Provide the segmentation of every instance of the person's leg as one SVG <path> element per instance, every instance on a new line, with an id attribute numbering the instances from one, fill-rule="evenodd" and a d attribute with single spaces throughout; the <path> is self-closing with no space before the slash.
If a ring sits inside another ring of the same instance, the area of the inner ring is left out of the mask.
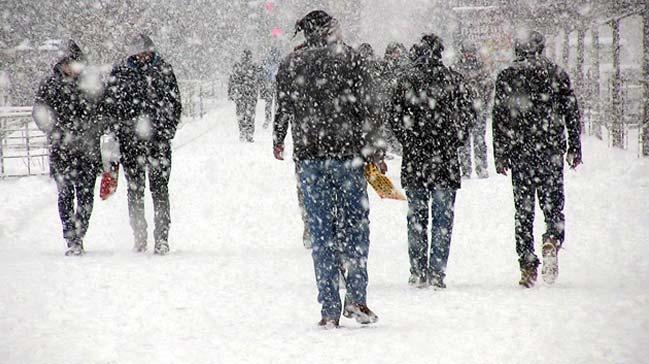
<path id="1" fill-rule="evenodd" d="M 431 230 L 430 267 L 430 276 L 433 284 L 443 288 L 446 268 L 449 256 L 454 218 L 454 207 L 456 195 L 456 190 L 449 189 L 445 190 L 440 189 L 433 191 L 432 196 L 431 211 L 432 209 Z"/>
<path id="2" fill-rule="evenodd" d="M 122 156 L 121 161 L 127 183 L 127 192 L 129 215 L 130 224 L 133 230 L 135 243 L 134 248 L 137 252 L 146 250 L 147 240 L 147 224 L 145 216 L 144 201 L 144 196 L 146 179 L 146 153 L 141 146 L 132 145 L 132 150 L 120 144 Z"/>
<path id="3" fill-rule="evenodd" d="M 339 232 L 338 237 L 338 243 L 342 250 L 342 254 L 346 269 L 347 294 L 351 302 L 360 305 L 366 305 L 367 286 L 368 284 L 367 263 L 369 248 L 369 203 L 367 193 L 367 188 L 363 166 L 354 166 L 350 160 L 346 162 L 336 162 L 334 183 L 336 191 L 336 221 Z"/>
<path id="4" fill-rule="evenodd" d="M 339 319 L 341 311 L 341 302 L 338 290 L 339 270 L 339 259 L 338 248 L 335 242 L 335 235 L 333 210 L 332 179 L 325 161 L 300 161 L 299 176 L 304 196 L 304 205 L 306 212 L 313 245 L 312 252 L 316 282 L 318 290 L 318 302 L 322 304 L 321 314 L 323 318 Z"/>
<path id="5" fill-rule="evenodd" d="M 274 99 L 272 95 L 268 95 L 264 100 L 265 100 L 265 120 L 263 126 L 264 129 L 268 128 L 268 126 L 272 123 L 273 113 L 273 99 Z"/>
<path id="6" fill-rule="evenodd" d="M 422 281 L 426 281 L 426 274 L 428 270 L 428 251 L 429 247 L 428 240 L 429 198 L 430 194 L 426 189 L 407 189 L 406 193 L 408 204 L 407 226 L 408 232 L 408 250 L 410 261 L 410 271 L 412 276 Z M 410 281 L 411 284 L 418 283 Z"/>
<path id="7" fill-rule="evenodd" d="M 168 187 L 172 161 L 172 156 L 171 145 L 167 142 L 163 142 L 151 147 L 149 159 L 149 185 L 152 196 L 154 211 L 154 220 L 155 226 L 154 230 L 155 250 L 156 253 L 165 254 L 168 250 L 168 238 L 170 223 L 170 207 Z"/>
<path id="8" fill-rule="evenodd" d="M 74 203 L 74 184 L 69 175 L 61 173 L 58 173 L 53 176 L 56 182 L 58 193 L 58 210 L 62 225 L 63 236 L 66 241 L 68 248 L 72 247 L 77 241 L 75 222 Z"/>
<path id="9" fill-rule="evenodd" d="M 94 202 L 94 193 L 97 176 L 95 174 L 93 170 L 88 173 L 81 170 L 75 183 L 77 202 L 76 221 L 77 235 L 79 242 L 83 245 L 83 239 L 84 239 L 89 226 L 89 222 L 92 214 Z"/>
<path id="10" fill-rule="evenodd" d="M 565 199 L 564 192 L 564 178 L 563 174 L 564 164 L 562 155 L 555 155 L 549 159 L 545 166 L 538 190 L 539 203 L 544 214 L 546 229 L 544 236 L 544 241 L 548 238 L 553 238 L 557 240 L 560 246 L 563 243 L 565 234 L 565 217 L 563 212 Z"/>
<path id="11" fill-rule="evenodd" d="M 487 159 L 486 130 L 486 122 L 487 122 L 485 113 L 481 113 L 479 116 L 476 127 L 471 132 L 473 138 L 474 148 L 474 156 L 475 166 L 476 172 L 479 178 L 488 178 Z"/>
<path id="12" fill-rule="evenodd" d="M 245 114 L 246 116 L 245 109 L 245 102 L 242 100 L 238 100 L 234 103 L 236 103 L 236 115 L 238 124 L 239 132 L 239 138 L 241 142 L 245 141 L 246 139 L 246 125 Z"/>
<path id="13" fill-rule="evenodd" d="M 535 213 L 535 193 L 536 189 L 534 181 L 537 177 L 531 166 L 519 168 L 515 166 L 511 170 L 512 176 L 512 181 L 515 210 L 515 227 L 516 249 L 519 259 L 519 264 L 521 268 L 533 266 L 538 266 L 539 262 L 534 250 L 533 224 Z"/>
<path id="14" fill-rule="evenodd" d="M 466 140 L 465 144 L 459 147 L 458 152 L 460 163 L 462 177 L 466 178 L 470 178 L 472 173 L 471 149 L 471 136 L 470 133 Z"/>

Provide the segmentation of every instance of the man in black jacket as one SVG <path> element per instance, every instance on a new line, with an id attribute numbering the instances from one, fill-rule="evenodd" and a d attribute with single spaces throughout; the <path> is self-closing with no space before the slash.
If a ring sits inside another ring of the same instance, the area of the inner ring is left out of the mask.
<path id="1" fill-rule="evenodd" d="M 255 123 L 256 107 L 261 85 L 263 84 L 261 68 L 254 63 L 252 59 L 252 52 L 249 50 L 244 50 L 241 60 L 234 65 L 233 70 L 230 76 L 228 86 L 228 97 L 235 102 L 240 135 L 240 140 L 247 142 L 254 142 Z"/>
<path id="2" fill-rule="evenodd" d="M 399 77 L 391 105 L 391 128 L 404 149 L 401 170 L 401 180 L 408 199 L 408 242 L 411 267 L 410 285 L 424 287 L 430 284 L 437 288 L 445 288 L 444 280 L 452 233 L 456 192 L 461 185 L 458 149 L 465 142 L 472 109 L 472 103 L 466 92 L 460 75 L 451 71 L 442 62 L 443 44 L 438 36 L 431 34 L 423 37 L 420 43 L 413 47 L 411 67 Z M 432 205 L 432 218 L 430 252 L 429 256 L 428 232 L 429 204 Z"/>
<path id="3" fill-rule="evenodd" d="M 547 283 L 554 283 L 558 273 L 557 253 L 563 242 L 565 221 L 564 214 L 563 156 L 567 151 L 566 161 L 573 170 L 582 162 L 580 136 L 579 109 L 567 73 L 543 56 L 544 38 L 540 33 L 534 31 L 515 41 L 515 60 L 511 66 L 500 73 L 497 78 L 493 113 L 493 132 L 494 154 L 497 173 L 505 175 L 511 168 L 514 199 L 516 211 L 515 220 L 516 249 L 518 254 L 521 273 L 520 286 L 532 287 L 536 280 L 539 261 L 534 251 L 533 224 L 536 195 L 544 214 L 547 230 L 543 237 L 543 261 L 542 276 Z M 566 143 L 566 129 L 569 138 Z"/>
<path id="4" fill-rule="evenodd" d="M 367 79 L 357 54 L 341 40 L 337 20 L 322 11 L 312 11 L 296 24 L 296 32 L 304 31 L 306 42 L 281 62 L 277 77 L 278 87 L 278 109 L 274 123 L 274 154 L 277 159 L 283 159 L 284 141 L 290 123 L 293 139 L 294 153 L 304 197 L 304 203 L 313 246 L 312 254 L 318 290 L 318 300 L 322 305 L 320 326 L 337 327 L 341 313 L 365 324 L 376 322 L 378 318 L 366 305 L 367 277 L 367 261 L 369 246 L 369 210 L 364 168 L 366 162 L 382 162 L 382 151 L 376 138 L 377 128 L 372 123 L 371 108 L 363 101 L 369 99 L 365 96 Z M 341 262 L 347 269 L 347 298 L 343 308 L 338 289 Z"/>
<path id="5" fill-rule="evenodd" d="M 54 66 L 53 73 L 40 85 L 34 102 L 33 117 L 38 127 L 47 134 L 50 150 L 49 158 L 51 175 L 56 181 L 58 192 L 58 207 L 63 229 L 63 234 L 68 246 L 65 255 L 82 255 L 84 251 L 83 241 L 88 228 L 93 206 L 94 189 L 97 176 L 101 169 L 101 158 L 99 148 L 100 135 L 94 112 L 94 101 L 80 88 L 80 79 L 84 58 L 82 52 L 74 42 L 70 41 L 68 54 Z M 75 212 L 75 195 L 77 208 Z"/>
<path id="6" fill-rule="evenodd" d="M 131 55 L 124 62 L 114 67 L 106 91 L 103 104 L 104 113 L 114 120 L 113 126 L 120 144 L 121 161 L 128 184 L 128 195 L 129 215 L 135 238 L 134 251 L 143 252 L 147 250 L 147 226 L 144 210 L 144 195 L 146 171 L 149 170 L 149 183 L 153 201 L 155 226 L 154 233 L 155 244 L 154 253 L 163 255 L 169 252 L 168 238 L 170 221 L 170 209 L 168 187 L 172 156 L 171 143 L 181 116 L 181 103 L 180 94 L 175 76 L 171 66 L 165 62 L 156 50 L 153 42 L 147 35 L 139 34 L 131 45 Z"/>

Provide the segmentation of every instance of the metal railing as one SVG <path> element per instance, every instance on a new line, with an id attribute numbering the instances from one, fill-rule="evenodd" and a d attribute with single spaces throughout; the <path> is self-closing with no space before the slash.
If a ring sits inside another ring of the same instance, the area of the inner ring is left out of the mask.
<path id="1" fill-rule="evenodd" d="M 49 154 L 47 136 L 37 128 L 32 119 L 32 107 L 0 107 L 0 178 L 13 177 L 48 174 L 49 170 L 48 159 Z"/>

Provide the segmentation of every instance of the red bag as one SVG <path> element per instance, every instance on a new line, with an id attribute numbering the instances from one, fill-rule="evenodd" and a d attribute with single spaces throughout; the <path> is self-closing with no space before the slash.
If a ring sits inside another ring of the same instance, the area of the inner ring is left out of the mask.
<path id="1" fill-rule="evenodd" d="M 109 170 L 104 172 L 102 176 L 100 187 L 100 199 L 105 200 L 111 196 L 116 191 L 118 184 L 119 164 L 115 165 L 112 165 Z"/>

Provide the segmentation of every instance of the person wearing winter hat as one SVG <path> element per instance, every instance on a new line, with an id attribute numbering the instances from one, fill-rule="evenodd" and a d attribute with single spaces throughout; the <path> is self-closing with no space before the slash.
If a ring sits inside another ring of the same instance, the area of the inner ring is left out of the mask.
<path id="1" fill-rule="evenodd" d="M 140 33 L 129 44 L 129 55 L 124 61 L 113 68 L 101 105 L 101 112 L 109 121 L 110 126 L 115 132 L 119 142 L 121 156 L 120 161 L 123 167 L 128 185 L 128 205 L 130 222 L 134 235 L 134 251 L 143 252 L 147 250 L 147 225 L 144 208 L 145 179 L 148 171 L 150 189 L 153 201 L 154 213 L 154 254 L 164 255 L 169 252 L 168 236 L 171 221 L 168 185 L 171 171 L 172 159 L 171 141 L 174 137 L 180 120 L 182 108 L 180 94 L 176 78 L 172 68 L 160 55 L 150 37 Z"/>
<path id="2" fill-rule="evenodd" d="M 82 51 L 74 41 L 70 40 L 66 55 L 55 64 L 52 74 L 42 82 L 37 92 L 33 109 L 33 118 L 37 125 L 47 136 L 50 151 L 49 155 L 50 175 L 56 182 L 58 193 L 58 208 L 63 230 L 63 235 L 67 245 L 66 255 L 78 256 L 84 254 L 84 240 L 93 208 L 94 198 L 94 189 L 97 176 L 101 170 L 100 141 L 99 127 L 95 117 L 93 100 L 80 85 L 80 80 L 84 58 Z"/>
<path id="3" fill-rule="evenodd" d="M 553 283 L 558 275 L 558 252 L 563 243 L 565 234 L 564 197 L 564 157 L 570 168 L 575 169 L 582 163 L 580 132 L 580 110 L 567 73 L 543 56 L 544 36 L 536 31 L 524 31 L 517 36 L 514 43 L 515 60 L 510 66 L 499 73 L 496 81 L 494 103 L 492 115 L 494 158 L 497 173 L 504 175 L 511 169 L 511 176 L 515 209 L 515 240 L 521 274 L 520 285 L 529 288 L 535 284 L 538 275 L 537 268 L 540 263 L 535 253 L 533 231 L 535 196 L 537 196 L 545 217 L 546 231 L 543 235 L 542 256 L 543 260 L 542 277 L 546 283 Z"/>
<path id="4" fill-rule="evenodd" d="M 407 235 L 411 274 L 408 283 L 421 289 L 431 285 L 438 289 L 445 288 L 446 267 L 449 255 L 454 217 L 454 205 L 457 191 L 461 186 L 458 148 L 465 143 L 472 107 L 460 76 L 444 65 L 441 58 L 444 47 L 440 38 L 433 33 L 422 37 L 421 41 L 412 48 L 411 55 L 413 62 L 410 68 L 399 75 L 389 111 L 392 130 L 403 147 L 403 158 L 401 168 L 401 182 L 406 191 L 409 209 L 407 217 Z M 430 215 L 432 214 L 430 232 L 431 237 L 429 245 L 428 228 Z"/>
<path id="5" fill-rule="evenodd" d="M 276 159 L 283 160 L 284 142 L 290 122 L 293 139 L 293 158 L 297 164 L 299 179 L 304 195 L 304 204 L 313 247 L 312 254 L 321 312 L 320 325 L 326 328 L 338 327 L 340 314 L 364 324 L 375 323 L 379 318 L 367 305 L 367 261 L 369 249 L 369 209 L 364 167 L 365 163 L 382 163 L 384 151 L 375 125 L 369 125 L 373 120 L 371 107 L 366 102 L 368 75 L 364 73 L 358 54 L 342 41 L 338 21 L 324 11 L 316 10 L 308 14 L 296 23 L 296 34 L 303 31 L 306 42 L 289 55 L 281 62 L 277 77 L 278 91 L 278 107 L 273 126 L 273 152 Z M 339 285 L 342 264 L 347 272 L 345 304 L 341 304 Z"/>

